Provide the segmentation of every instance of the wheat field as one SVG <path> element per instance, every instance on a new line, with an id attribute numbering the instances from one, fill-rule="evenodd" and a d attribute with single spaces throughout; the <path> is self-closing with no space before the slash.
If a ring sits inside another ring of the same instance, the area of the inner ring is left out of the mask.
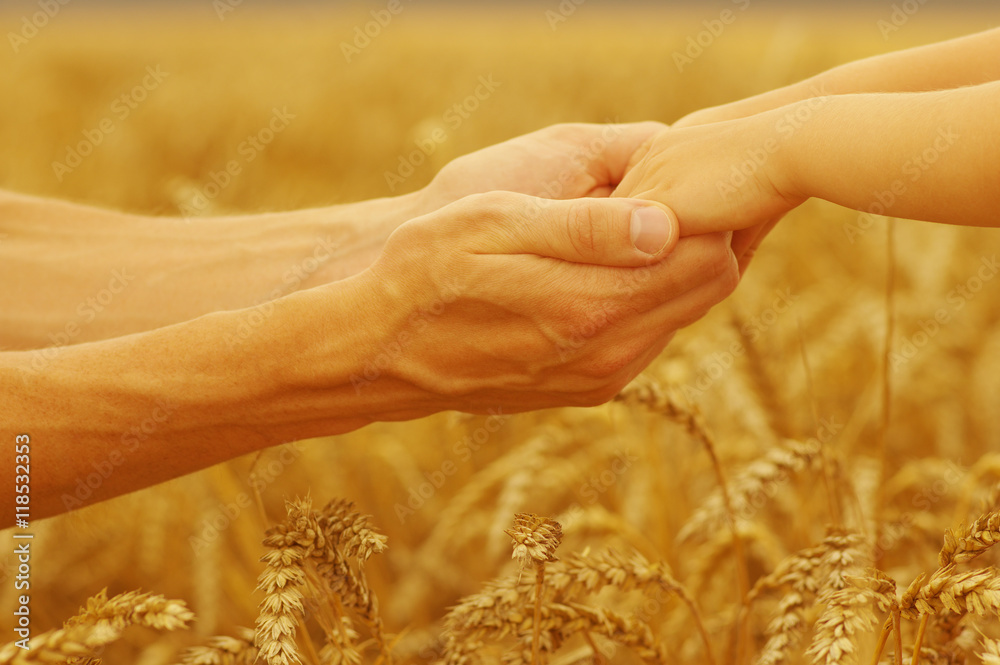
<path id="1" fill-rule="evenodd" d="M 812 200 L 790 215 L 765 243 L 735 295 L 679 335 L 640 379 L 607 406 L 488 417 L 443 414 L 416 422 L 376 425 L 334 438 L 292 443 L 99 505 L 34 524 L 32 651 L 0 647 L 0 662 L 215 663 L 645 662 L 708 663 L 1000 663 L 1000 580 L 991 546 L 1000 536 L 1000 281 L 982 277 L 1000 239 L 996 232 L 866 217 Z M 893 5 L 877 3 L 837 14 L 750 6 L 690 63 L 678 68 L 676 56 L 724 8 L 542 3 L 476 10 L 408 4 L 357 53 L 343 47 L 382 5 L 336 9 L 317 4 L 272 9 L 207 0 L 166 11 L 65 5 L 32 37 L 0 54 L 0 187 L 160 216 L 291 209 L 384 196 L 420 188 L 452 157 L 553 123 L 662 120 L 789 83 L 845 61 L 991 27 L 996 15 L 928 5 L 884 37 L 878 26 Z M 279 110 L 291 118 L 223 188 L 211 184 Z M 387 177 L 436 128 L 448 137 L 392 191 Z M 15 557 L 5 543 L 0 559 L 0 613 L 6 626 L 15 606 Z M 39 6 L 26 2 L 4 7 L 4 25 L 15 32 Z M 107 120 L 115 127 L 76 164 L 74 149 Z M 467 105 L 482 76 L 497 82 L 494 92 Z"/>

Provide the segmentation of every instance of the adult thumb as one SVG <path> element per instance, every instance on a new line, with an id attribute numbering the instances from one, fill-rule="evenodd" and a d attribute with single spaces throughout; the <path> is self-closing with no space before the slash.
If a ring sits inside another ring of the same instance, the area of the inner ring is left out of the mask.
<path id="1" fill-rule="evenodd" d="M 678 221 L 672 210 L 658 203 L 643 200 L 618 198 L 582 198 L 565 200 L 538 199 L 539 205 L 521 213 L 525 217 L 511 226 L 517 233 L 505 234 L 510 245 L 499 250 L 506 253 L 530 253 L 580 263 L 626 267 L 638 267 L 660 260 L 672 250 L 679 237 Z"/>

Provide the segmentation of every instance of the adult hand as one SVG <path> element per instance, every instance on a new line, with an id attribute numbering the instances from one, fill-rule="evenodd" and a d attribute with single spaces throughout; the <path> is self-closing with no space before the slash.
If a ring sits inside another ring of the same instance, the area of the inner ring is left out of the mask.
<path id="1" fill-rule="evenodd" d="M 759 244 L 770 230 L 784 215 L 803 201 L 789 195 L 779 163 L 781 144 L 768 113 L 745 118 L 702 125 L 675 126 L 650 138 L 635 154 L 626 174 L 614 195 L 658 201 L 675 209 L 683 235 L 734 230 L 732 247 L 742 274 Z"/>
<path id="2" fill-rule="evenodd" d="M 377 311 L 387 313 L 388 342 L 398 349 L 385 373 L 403 384 L 414 387 L 429 411 L 451 409 L 483 413 L 501 407 L 509 412 L 568 405 L 593 405 L 609 400 L 662 350 L 676 330 L 694 321 L 733 290 L 738 276 L 727 233 L 700 235 L 679 241 L 674 214 L 656 203 L 626 199 L 586 198 L 557 202 L 505 191 L 471 196 L 401 226 L 389 239 L 379 260 L 364 274 Z"/>
<path id="3" fill-rule="evenodd" d="M 552 199 L 609 196 L 621 180 L 633 154 L 646 140 L 666 126 L 656 121 L 630 124 L 563 124 L 551 126 L 460 157 L 447 164 L 421 193 L 424 211 L 429 212 L 469 195 L 499 190 Z"/>

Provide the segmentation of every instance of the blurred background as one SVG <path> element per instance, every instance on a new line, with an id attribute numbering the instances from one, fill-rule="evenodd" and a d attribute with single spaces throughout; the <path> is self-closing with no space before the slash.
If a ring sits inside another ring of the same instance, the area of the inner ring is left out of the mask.
<path id="1" fill-rule="evenodd" d="M 672 121 L 691 111 L 779 87 L 851 60 L 983 30 L 1000 22 L 997 3 L 919 0 L 840 3 L 791 1 L 619 2 L 588 0 L 471 3 L 401 0 L 398 13 L 386 14 L 387 3 L 298 3 L 225 0 L 126 2 L 4 0 L 0 10 L 0 188 L 153 215 L 200 216 L 316 206 L 398 194 L 421 188 L 450 158 L 558 122 Z M 511 417 L 468 457 L 455 452 L 486 426 L 484 419 L 448 414 L 412 423 L 382 425 L 233 462 L 92 508 L 37 524 L 32 585 L 35 632 L 58 626 L 101 587 L 115 593 L 139 588 L 186 600 L 198 617 L 191 631 L 165 635 L 137 630 L 107 651 L 108 662 L 168 663 L 185 647 L 254 622 L 262 531 L 284 515 L 283 499 L 311 492 L 319 505 L 336 496 L 354 500 L 389 537 L 389 550 L 368 565 L 390 632 L 408 631 L 399 657 L 419 662 L 447 607 L 509 566 L 509 541 L 502 533 L 517 510 L 560 517 L 569 523 L 564 551 L 603 546 L 633 547 L 669 563 L 700 600 L 707 616 L 727 620 L 724 596 L 732 578 L 727 541 L 691 550 L 676 534 L 715 485 L 705 454 L 683 429 L 634 409 L 613 405 L 590 410 L 564 409 Z M 769 238 L 735 296 L 678 337 L 647 374 L 678 387 L 698 405 L 719 442 L 722 465 L 733 474 L 786 437 L 805 439 L 816 433 L 817 419 L 838 423 L 833 449 L 846 486 L 871 499 L 873 483 L 886 486 L 875 520 L 907 522 L 884 562 L 904 580 L 933 564 L 941 533 L 994 470 L 984 460 L 999 449 L 1000 285 L 989 283 L 957 309 L 948 294 L 975 276 L 981 261 L 1000 245 L 998 231 L 946 228 L 900 220 L 891 257 L 883 217 L 857 235 L 858 214 L 812 200 L 789 216 Z M 748 534 L 756 574 L 823 536 L 824 502 L 809 474 L 785 483 Z M 890 371 L 893 399 L 885 460 L 873 454 L 880 421 L 881 361 L 886 333 L 886 270 L 894 269 L 895 349 L 913 345 L 915 353 Z M 944 459 L 958 466 L 966 480 L 950 483 L 924 510 L 912 500 L 945 473 Z M 399 509 L 448 461 L 458 470 L 402 519 Z M 0 554 L 0 616 L 8 617 L 15 601 L 11 554 Z M 254 507 L 229 509 L 251 490 L 251 469 L 263 483 L 264 514 Z M 700 653 L 691 630 L 665 634 L 682 656 Z M 930 338 L 914 336 L 942 306 L 953 316 Z M 417 165 L 410 157 L 420 141 L 442 130 L 446 137 Z M 595 486 L 624 449 L 642 460 Z M 211 186 L 231 159 L 243 167 L 226 187 Z M 290 119 L 279 133 L 261 135 L 277 112 Z M 390 178 L 408 159 L 413 172 L 399 183 Z M 780 314 L 773 305 L 782 293 L 793 303 Z M 488 93 L 474 96 L 483 79 L 495 82 Z M 747 351 L 725 357 L 735 341 Z M 715 30 L 724 11 L 732 20 Z"/>

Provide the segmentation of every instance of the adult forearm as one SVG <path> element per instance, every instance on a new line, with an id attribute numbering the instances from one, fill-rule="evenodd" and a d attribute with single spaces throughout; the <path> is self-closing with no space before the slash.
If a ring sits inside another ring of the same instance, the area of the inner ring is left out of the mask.
<path id="1" fill-rule="evenodd" d="M 995 111 L 1000 105 L 1000 81 L 953 90 L 921 93 L 847 95 L 824 97 L 777 110 L 763 116 L 776 130 L 775 151 L 778 188 L 796 198 L 819 197 L 848 207 L 877 214 L 955 224 L 994 226 L 1000 224 L 1000 118 Z"/>
<path id="2" fill-rule="evenodd" d="M 290 296 L 254 309 L 217 313 L 151 332 L 52 350 L 40 365 L 33 351 L 0 353 L 0 394 L 4 395 L 4 411 L 0 419 L 0 434 L 7 443 L 24 432 L 32 439 L 32 514 L 37 518 L 139 489 L 281 442 L 350 431 L 373 421 L 423 415 L 406 411 L 408 389 L 387 376 L 357 392 L 351 380 L 360 373 L 362 359 L 376 355 L 383 323 L 364 312 L 365 295 L 354 278 Z M 13 478 L 13 444 L 0 454 L 0 473 Z M 236 345 L 221 343 L 249 322 L 256 326 Z M 2 489 L 4 505 L 13 505 L 9 483 Z"/>
<path id="3" fill-rule="evenodd" d="M 372 263 L 392 230 L 417 213 L 418 200 L 413 196 L 284 213 L 197 219 L 142 217 L 73 204 L 0 192 L 0 284 L 0 348 L 27 349 L 82 343 L 158 328 L 216 311 L 237 309 L 276 299 L 289 293 L 356 274 Z"/>

